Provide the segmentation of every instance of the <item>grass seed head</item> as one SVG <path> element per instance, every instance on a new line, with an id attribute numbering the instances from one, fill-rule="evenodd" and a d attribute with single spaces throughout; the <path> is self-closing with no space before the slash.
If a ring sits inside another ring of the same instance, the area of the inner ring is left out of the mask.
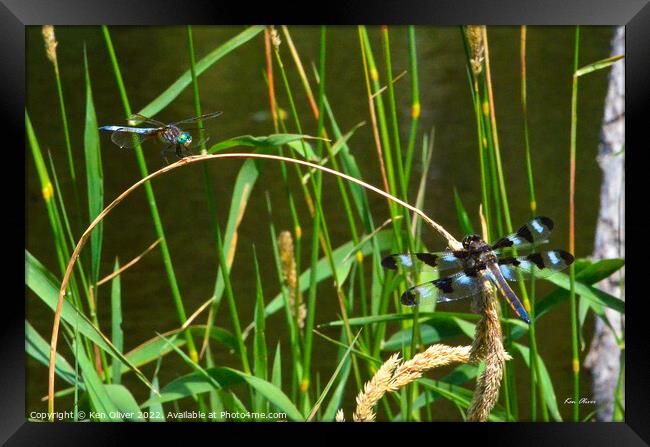
<path id="1" fill-rule="evenodd" d="M 55 37 L 54 28 L 52 25 L 44 25 L 42 28 L 42 32 L 44 40 L 46 52 L 48 58 L 53 64 L 57 65 L 57 57 L 56 48 L 58 44 Z"/>
<path id="2" fill-rule="evenodd" d="M 289 291 L 289 303 L 292 315 L 297 316 L 298 325 L 302 330 L 306 317 L 306 306 L 302 299 L 301 294 L 297 292 L 297 275 L 295 257 L 295 253 L 292 235 L 289 231 L 282 231 L 278 237 L 278 245 L 280 254 L 281 266 L 285 284 Z"/>
<path id="3" fill-rule="evenodd" d="M 474 75 L 477 76 L 481 73 L 484 59 L 484 50 L 485 50 L 482 33 L 484 26 L 478 25 L 470 25 L 465 28 L 470 47 L 471 55 L 471 65 Z"/>

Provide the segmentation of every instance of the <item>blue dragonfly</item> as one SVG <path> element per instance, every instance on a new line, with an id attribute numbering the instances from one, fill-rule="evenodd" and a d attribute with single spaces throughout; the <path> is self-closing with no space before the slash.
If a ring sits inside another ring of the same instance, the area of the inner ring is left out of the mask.
<path id="1" fill-rule="evenodd" d="M 145 141 L 156 139 L 165 146 L 161 152 L 161 156 L 168 165 L 167 155 L 174 152 L 179 159 L 191 154 L 191 150 L 205 143 L 209 138 L 205 129 L 198 127 L 198 123 L 220 116 L 222 112 L 215 112 L 167 124 L 136 113 L 129 118 L 129 124 L 136 126 L 144 124 L 155 127 L 140 127 L 107 125 L 100 127 L 99 131 L 112 132 L 111 139 L 119 148 L 132 148 Z M 196 130 L 197 139 L 193 137 L 189 130 Z"/>

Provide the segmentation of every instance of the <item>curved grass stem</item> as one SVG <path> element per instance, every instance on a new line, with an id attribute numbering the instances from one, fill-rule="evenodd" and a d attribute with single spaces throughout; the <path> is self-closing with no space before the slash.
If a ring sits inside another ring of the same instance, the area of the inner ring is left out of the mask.
<path id="1" fill-rule="evenodd" d="M 164 167 L 146 176 L 131 186 L 105 207 L 83 233 L 76 246 L 69 261 L 60 287 L 54 319 L 50 348 L 48 391 L 48 408 L 51 414 L 54 410 L 54 390 L 55 368 L 58 334 L 64 297 L 71 278 L 71 274 L 82 249 L 95 228 L 114 208 L 128 197 L 133 192 L 153 179 L 178 168 L 196 163 L 217 159 L 235 158 L 246 159 L 262 159 L 273 160 L 297 164 L 320 170 L 320 171 L 337 176 L 357 184 L 382 196 L 404 207 L 417 214 L 435 230 L 445 238 L 452 249 L 459 249 L 462 245 L 450 233 L 419 209 L 376 187 L 348 175 L 320 165 L 305 161 L 275 155 L 250 153 L 222 153 L 191 156 L 182 159 L 175 163 Z"/>

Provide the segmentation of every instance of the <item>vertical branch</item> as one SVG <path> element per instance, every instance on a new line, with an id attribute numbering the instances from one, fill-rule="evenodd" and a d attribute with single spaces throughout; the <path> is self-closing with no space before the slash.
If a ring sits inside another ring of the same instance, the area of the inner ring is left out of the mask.
<path id="1" fill-rule="evenodd" d="M 624 153 L 625 137 L 625 66 L 623 60 L 613 64 L 609 77 L 609 85 L 605 104 L 599 152 L 597 159 L 603 173 L 600 194 L 600 207 L 593 252 L 593 259 L 625 258 L 625 157 Z M 624 405 L 623 383 L 620 387 L 620 397 L 617 389 L 619 380 L 623 380 L 622 364 L 621 360 L 623 353 L 616 340 L 616 336 L 600 317 L 596 316 L 594 333 L 584 365 L 591 371 L 593 397 L 600 405 L 596 416 L 599 421 L 622 420 L 623 415 L 615 404 L 620 398 L 620 405 Z M 598 288 L 624 300 L 625 296 L 623 287 L 625 276 L 624 270 L 620 270 L 620 275 L 612 276 L 599 283 Z M 617 27 L 612 42 L 611 56 L 625 54 L 625 27 Z M 617 332 L 624 330 L 625 316 L 605 308 L 605 313 L 609 321 Z"/>

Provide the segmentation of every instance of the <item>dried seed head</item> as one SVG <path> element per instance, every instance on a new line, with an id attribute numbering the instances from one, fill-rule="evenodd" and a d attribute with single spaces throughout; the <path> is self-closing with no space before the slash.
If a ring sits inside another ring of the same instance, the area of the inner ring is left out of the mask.
<path id="1" fill-rule="evenodd" d="M 399 354 L 393 354 L 380 368 L 370 381 L 365 384 L 364 389 L 356 398 L 357 407 L 353 417 L 355 422 L 371 422 L 375 420 L 374 407 L 387 391 L 396 391 L 421 377 L 423 373 L 427 370 L 457 362 L 464 363 L 469 361 L 470 346 L 451 347 L 443 344 L 437 344 L 431 346 L 425 351 L 416 355 L 411 359 L 400 364 Z"/>
<path id="2" fill-rule="evenodd" d="M 399 353 L 395 353 L 381 366 L 370 381 L 366 382 L 363 389 L 356 398 L 357 407 L 353 415 L 354 422 L 373 422 L 376 416 L 373 410 L 374 407 L 388 389 L 388 385 L 395 369 L 400 362 Z"/>
<path id="3" fill-rule="evenodd" d="M 278 50 L 280 45 L 281 45 L 281 40 L 278 33 L 276 28 L 274 26 L 270 26 L 271 39 L 272 43 L 275 48 L 276 52 Z"/>
<path id="4" fill-rule="evenodd" d="M 470 61 L 473 73 L 476 77 L 481 73 L 483 65 L 484 57 L 483 26 L 477 25 L 470 25 L 465 27 L 465 31 L 469 42 L 471 55 Z"/>
<path id="5" fill-rule="evenodd" d="M 472 362 L 477 362 L 485 358 L 485 370 L 478 378 L 473 398 L 467 413 L 467 420 L 483 422 L 487 420 L 492 409 L 497 401 L 505 364 L 505 361 L 512 359 L 505 350 L 502 343 L 502 333 L 498 315 L 495 291 L 491 289 L 480 294 L 477 300 L 477 306 L 483 317 L 476 326 L 475 339 L 472 345 L 470 356 Z"/>
<path id="6" fill-rule="evenodd" d="M 336 422 L 345 422 L 345 420 L 344 413 L 342 409 L 339 409 L 336 413 L 336 414 L 335 418 Z"/>
<path id="7" fill-rule="evenodd" d="M 502 342 L 502 334 L 497 309 L 495 290 L 486 288 L 476 301 L 476 310 L 482 314 L 482 318 L 476 326 L 475 339 L 471 346 L 461 346 L 453 347 L 441 344 L 432 345 L 423 352 L 417 354 L 411 359 L 400 364 L 399 354 L 394 354 L 384 363 L 370 381 L 366 382 L 363 389 L 356 398 L 357 407 L 352 417 L 355 422 L 371 422 L 375 420 L 374 407 L 386 392 L 398 390 L 421 377 L 424 371 L 453 363 L 475 363 L 485 359 L 485 370 L 478 379 L 472 402 L 467 414 L 468 421 L 486 421 L 498 398 L 505 362 L 511 358 L 504 349 Z"/>
<path id="8" fill-rule="evenodd" d="M 55 37 L 54 28 L 52 25 L 44 25 L 42 28 L 42 32 L 44 40 L 46 52 L 48 58 L 53 64 L 57 65 L 57 57 L 56 48 L 58 44 Z"/>
<path id="9" fill-rule="evenodd" d="M 288 289 L 289 297 L 289 303 L 292 315 L 297 316 L 298 327 L 303 328 L 306 316 L 306 306 L 302 301 L 302 297 L 299 293 L 296 301 L 297 287 L 297 276 L 294 247 L 292 235 L 289 231 L 282 231 L 278 237 L 278 244 L 282 271 L 285 283 Z"/>
<path id="10" fill-rule="evenodd" d="M 467 363 L 469 360 L 470 346 L 463 346 L 453 347 L 441 344 L 436 344 L 431 346 L 421 353 L 416 354 L 413 358 L 405 362 L 396 369 L 388 387 L 389 391 L 396 391 L 421 377 L 425 371 L 453 363 Z"/>

